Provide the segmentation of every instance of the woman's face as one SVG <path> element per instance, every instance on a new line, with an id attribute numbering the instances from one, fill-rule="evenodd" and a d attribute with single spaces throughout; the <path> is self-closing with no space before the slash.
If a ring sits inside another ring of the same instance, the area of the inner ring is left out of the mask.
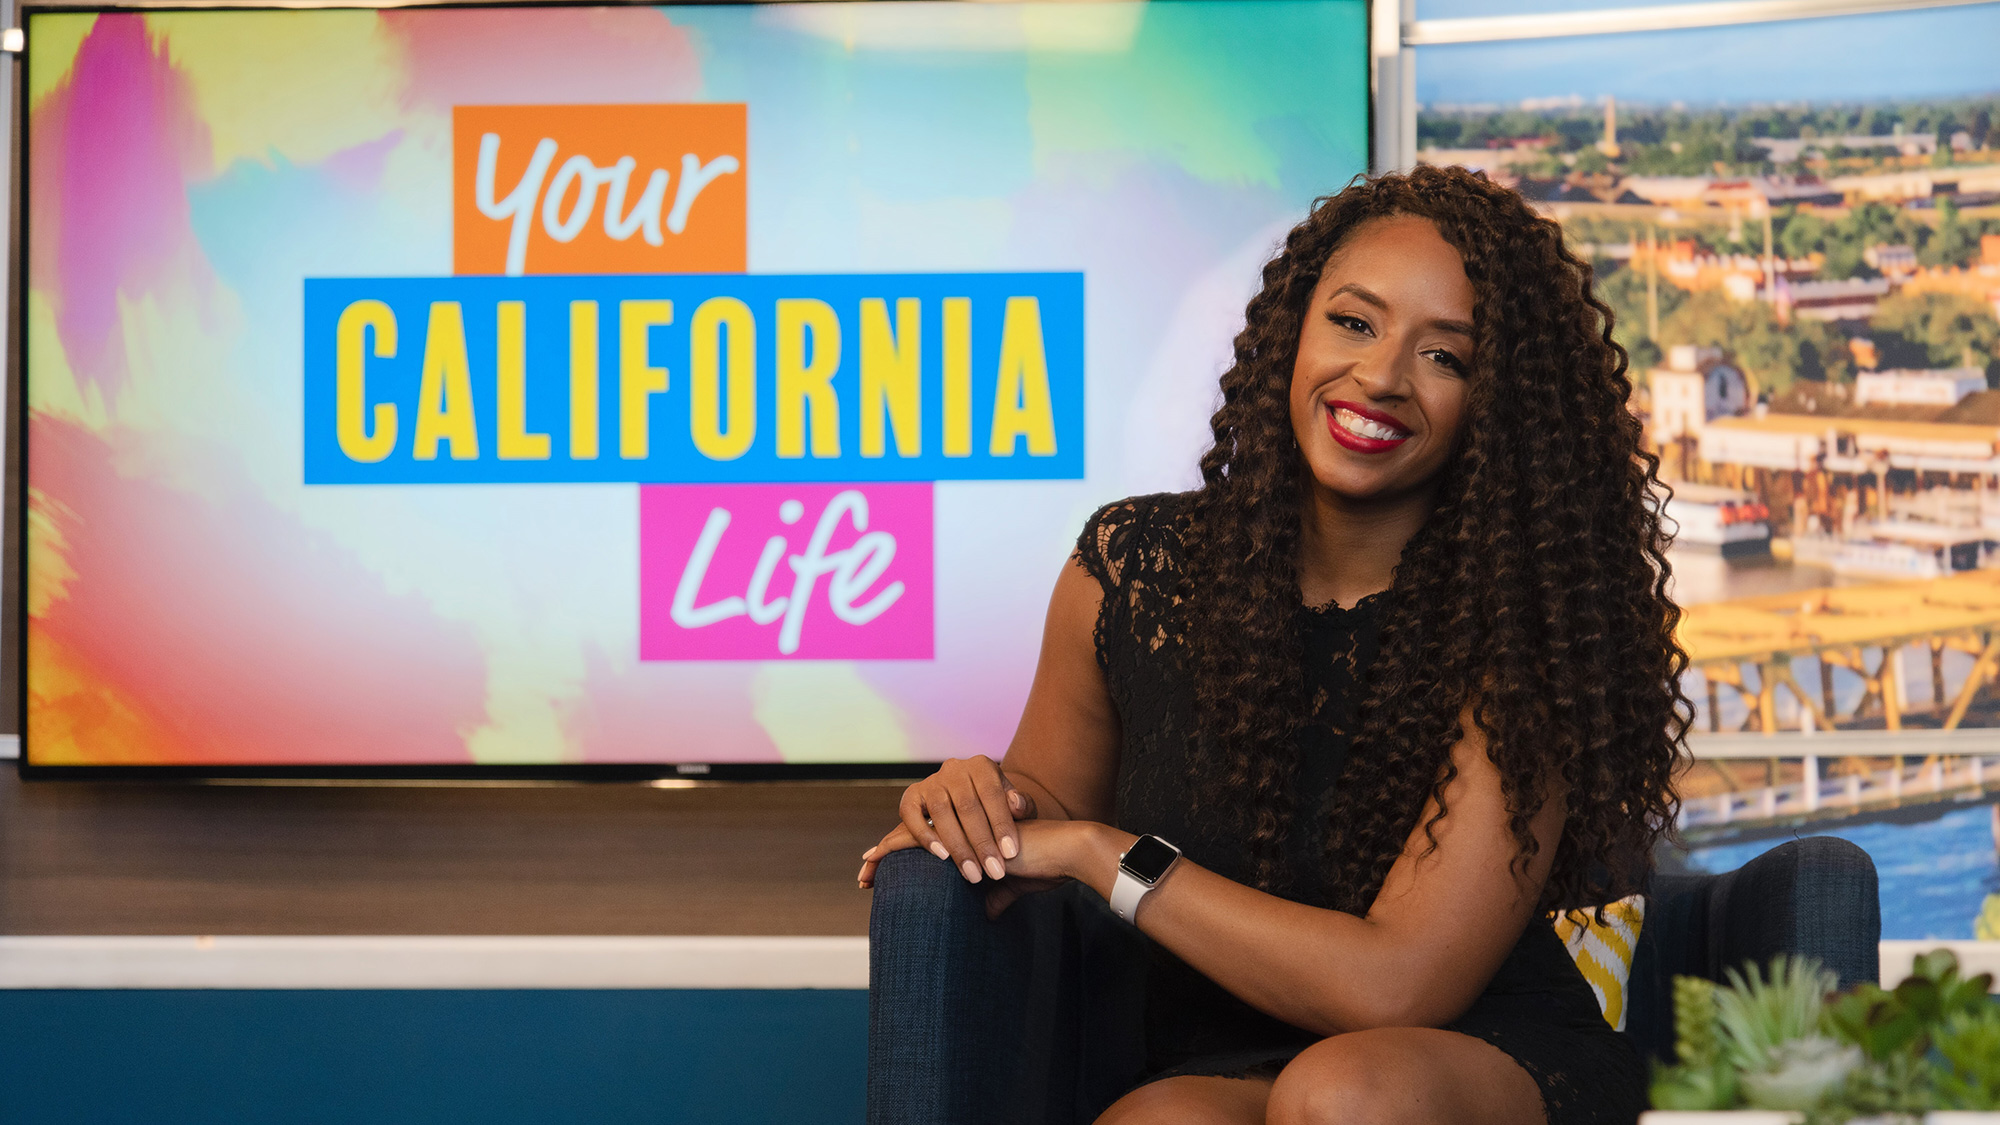
<path id="1" fill-rule="evenodd" d="M 1459 254 L 1426 218 L 1398 216 L 1372 220 L 1353 232 L 1324 267 L 1302 326 L 1290 394 L 1290 412 L 1295 435 L 1318 486 L 1345 500 L 1384 501 L 1426 489 L 1452 454 L 1462 422 L 1473 352 L 1474 292 Z"/>

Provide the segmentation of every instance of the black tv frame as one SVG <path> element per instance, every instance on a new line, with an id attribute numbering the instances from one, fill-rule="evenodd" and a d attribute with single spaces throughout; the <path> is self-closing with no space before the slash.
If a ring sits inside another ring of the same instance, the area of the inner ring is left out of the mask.
<path id="1" fill-rule="evenodd" d="M 8 218 L 12 265 L 7 307 L 6 404 L 8 493 L 17 510 L 4 532 L 15 540 L 5 559 L 14 567 L 14 645 L 19 776 L 26 780 L 94 780 L 396 783 L 401 782 L 655 783 L 672 787 L 735 782 L 869 783 L 914 780 L 928 775 L 936 764 L 928 761 L 827 763 L 727 762 L 566 763 L 527 765 L 488 765 L 469 763 L 275 765 L 38 765 L 32 761 L 27 730 L 28 690 L 28 508 L 26 399 L 28 251 L 29 51 L 14 57 L 9 180 L 13 195 Z M 21 4 L 15 12 L 16 25 L 26 30 L 33 15 L 212 11 L 219 12 L 497 8 L 579 8 L 745 6 L 787 0 L 668 0 L 664 4 L 625 0 L 485 0 L 370 4 L 338 1 L 329 3 L 240 5 L 225 3 Z M 1371 73 L 1365 93 L 1364 117 L 1371 171 L 1375 146 L 1377 93 Z M 1365 61 L 1375 31 L 1376 5 L 1369 0 L 1319 0 L 1362 4 L 1365 20 L 1360 46 Z M 1233 0 L 1163 0 L 1168 2 L 1228 4 Z M 969 3 L 973 0 L 932 0 L 944 3 Z"/>

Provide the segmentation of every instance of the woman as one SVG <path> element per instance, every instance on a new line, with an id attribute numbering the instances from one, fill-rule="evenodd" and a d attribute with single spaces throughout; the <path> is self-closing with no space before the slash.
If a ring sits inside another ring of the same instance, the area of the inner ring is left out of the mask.
<path id="1" fill-rule="evenodd" d="M 1517 195 L 1462 170 L 1425 168 L 1357 183 L 1318 203 L 1266 269 L 1226 375 L 1199 492 L 1123 500 L 1096 513 L 1055 588 L 1034 685 L 1003 770 L 984 758 L 952 762 L 904 794 L 900 824 L 864 856 L 863 886 L 888 850 L 925 846 L 989 891 L 993 913 L 1026 892 L 1076 878 L 1130 908 L 1139 880 L 1120 888 L 1120 857 L 1148 834 L 1183 851 L 1129 914 L 1158 950 L 1147 993 L 1150 1075 L 1099 1122 L 1566 1124 L 1632 1121 L 1643 1104 L 1643 1068 L 1626 1039 L 1611 1030 L 1550 926 L 1550 911 L 1602 904 L 1634 889 L 1676 804 L 1670 785 L 1687 723 L 1652 457 L 1643 451 L 1608 307 L 1592 296 L 1588 269 Z"/>

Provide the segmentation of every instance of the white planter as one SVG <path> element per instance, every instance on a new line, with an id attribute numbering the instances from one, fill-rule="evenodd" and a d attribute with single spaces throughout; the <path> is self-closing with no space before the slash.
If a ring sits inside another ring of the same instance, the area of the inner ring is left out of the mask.
<path id="1" fill-rule="evenodd" d="M 1713 1111 L 1691 1111 L 1687 1109 L 1649 1109 L 1637 1118 L 1641 1125 L 1793 1125 L 1805 1119 L 1803 1113 L 1783 1113 L 1774 1109 L 1717 1109 Z M 1938 1109 L 1924 1115 L 1924 1125 L 2000 1125 L 2000 1113 L 1970 1113 L 1956 1109 Z M 1857 1117 L 1847 1125 L 1900 1125 L 1913 1120 L 1908 1117 Z"/>
<path id="2" fill-rule="evenodd" d="M 1803 1120 L 1803 1115 L 1796 1112 L 1757 1110 L 1717 1111 L 1674 1111 L 1652 1110 L 1641 1114 L 1640 1125 L 1795 1125 Z"/>
<path id="3" fill-rule="evenodd" d="M 1980 1111 L 1934 1111 L 1924 1116 L 1924 1125 L 2000 1125 L 2000 1112 Z"/>
<path id="4" fill-rule="evenodd" d="M 1781 1109 L 1650 1109 L 1638 1116 L 1638 1125 L 1795 1125 L 1807 1117 L 1802 1113 L 1787 1113 Z"/>

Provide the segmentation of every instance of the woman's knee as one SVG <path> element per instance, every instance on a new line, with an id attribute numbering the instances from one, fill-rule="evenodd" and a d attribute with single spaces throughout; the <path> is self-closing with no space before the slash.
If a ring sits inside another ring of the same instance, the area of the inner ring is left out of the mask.
<path id="1" fill-rule="evenodd" d="M 1264 1099 L 1270 1084 L 1261 1081 L 1195 1077 L 1177 1077 L 1149 1083 L 1128 1093 L 1097 1119 L 1095 1125 L 1261 1125 L 1264 1121 Z"/>
<path id="2" fill-rule="evenodd" d="M 1414 1071 L 1407 1054 L 1371 1032 L 1356 1032 L 1325 1039 L 1299 1055 L 1276 1079 L 1267 1107 L 1267 1125 L 1425 1125 L 1437 1118 L 1426 1110 L 1422 1077 Z"/>

